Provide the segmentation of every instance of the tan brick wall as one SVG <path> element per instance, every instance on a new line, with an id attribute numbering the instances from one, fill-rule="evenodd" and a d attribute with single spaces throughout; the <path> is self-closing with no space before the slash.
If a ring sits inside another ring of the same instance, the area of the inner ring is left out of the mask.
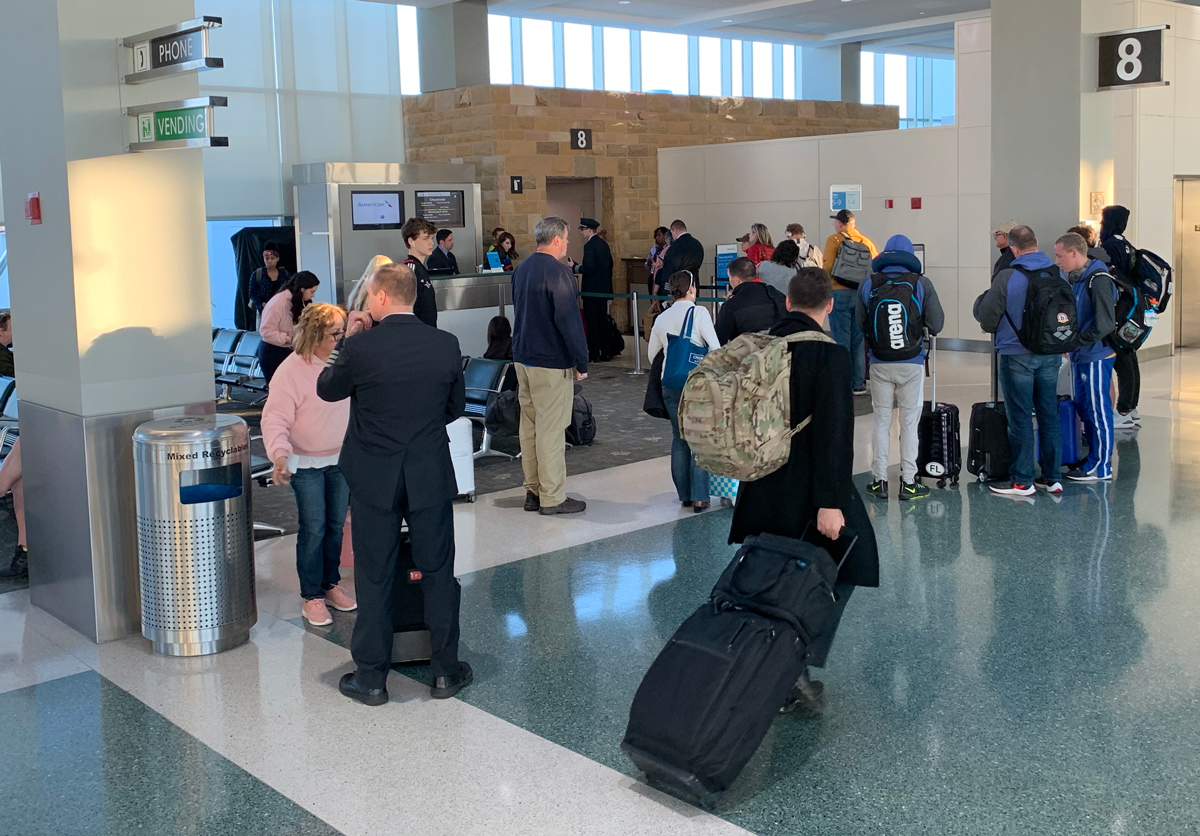
<path id="1" fill-rule="evenodd" d="M 616 258 L 643 255 L 650 247 L 653 229 L 659 225 L 657 154 L 658 148 L 894 129 L 898 128 L 898 108 L 838 102 L 684 96 L 489 85 L 480 85 L 404 98 L 407 163 L 438 163 L 457 161 L 474 164 L 481 183 L 483 228 L 504 227 L 515 235 L 519 253 L 533 251 L 532 228 L 546 212 L 546 177 L 604 178 L 602 221 Z M 571 148 L 569 130 L 583 127 L 593 131 L 593 148 L 585 152 Z M 509 174 L 524 176 L 524 195 L 509 195 Z"/>

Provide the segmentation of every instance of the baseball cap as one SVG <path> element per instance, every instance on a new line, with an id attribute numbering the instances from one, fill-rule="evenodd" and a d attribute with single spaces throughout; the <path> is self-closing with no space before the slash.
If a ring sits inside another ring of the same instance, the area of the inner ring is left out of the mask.
<path id="1" fill-rule="evenodd" d="M 1014 220 L 1006 220 L 997 225 L 997 226 L 993 231 L 993 235 L 1003 234 L 1006 235 L 1012 231 L 1017 225 Z"/>
<path id="2" fill-rule="evenodd" d="M 846 224 L 855 219 L 855 215 L 851 210 L 843 209 L 836 213 L 835 215 L 831 215 L 830 218 Z"/>
<path id="3" fill-rule="evenodd" d="M 743 243 L 747 243 L 749 240 L 749 233 L 744 234 L 736 239 L 736 242 Z"/>

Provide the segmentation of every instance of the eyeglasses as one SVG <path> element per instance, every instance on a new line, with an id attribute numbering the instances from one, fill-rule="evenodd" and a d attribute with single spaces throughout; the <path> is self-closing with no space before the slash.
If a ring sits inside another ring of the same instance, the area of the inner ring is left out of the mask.
<path id="1" fill-rule="evenodd" d="M 345 329 L 343 328 L 338 330 L 329 332 L 327 336 L 335 338 L 335 339 L 340 338 L 345 334 Z"/>

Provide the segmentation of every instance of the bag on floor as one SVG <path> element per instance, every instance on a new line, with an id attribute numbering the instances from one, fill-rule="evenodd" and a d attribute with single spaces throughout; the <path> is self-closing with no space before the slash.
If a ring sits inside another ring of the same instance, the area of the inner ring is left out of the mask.
<path id="1" fill-rule="evenodd" d="M 566 442 L 572 446 L 588 446 L 593 443 L 596 435 L 596 425 L 591 404 L 582 394 L 576 393 L 574 396 L 571 423 L 566 430 Z"/>
<path id="2" fill-rule="evenodd" d="M 1005 315 L 1023 347 L 1034 354 L 1049 355 L 1068 353 L 1078 347 L 1079 331 L 1076 301 L 1070 285 L 1056 266 L 1031 270 L 1014 264 L 1014 269 L 1025 275 L 1028 283 L 1021 327 L 1019 329 L 1006 310 Z"/>
<path id="3" fill-rule="evenodd" d="M 484 419 L 485 429 L 495 438 L 515 437 L 519 434 L 520 420 L 520 409 L 517 390 L 509 390 L 500 393 L 490 400 L 486 408 Z"/>
<path id="4" fill-rule="evenodd" d="M 720 348 L 709 352 L 688 377 L 683 389 L 679 412 L 680 434 L 688 443 L 700 466 L 712 474 L 750 482 L 780 469 L 790 458 L 792 438 L 811 422 L 811 415 L 797 421 L 791 414 L 791 344 L 799 342 L 835 342 L 822 331 L 807 331 L 779 338 L 759 333 L 743 334 Z"/>
<path id="5" fill-rule="evenodd" d="M 1065 465 L 1073 466 L 1086 460 L 1082 435 L 1083 429 L 1079 408 L 1071 395 L 1058 395 L 1058 418 L 1060 425 L 1060 460 Z M 1041 457 L 1040 436 L 1035 427 L 1035 458 L 1040 462 Z"/>
<path id="6" fill-rule="evenodd" d="M 949 483 L 957 483 L 962 467 L 959 408 L 955 404 L 939 403 L 936 398 L 936 336 L 930 336 L 929 364 L 931 381 L 931 400 L 924 403 L 918 429 L 918 451 L 917 464 L 918 476 L 936 479 L 939 488 L 943 488 Z"/>
<path id="7" fill-rule="evenodd" d="M 1158 312 L 1155 301 L 1145 291 L 1135 284 L 1113 276 L 1113 281 L 1119 292 L 1115 307 L 1116 329 L 1105 339 L 1105 343 L 1116 352 L 1126 354 L 1135 352 L 1144 344 L 1156 322 Z"/>
<path id="8" fill-rule="evenodd" d="M 840 245 L 830 272 L 831 276 L 850 289 L 856 289 L 871 276 L 871 268 L 873 257 L 867 244 L 850 238 L 844 238 Z"/>
<path id="9" fill-rule="evenodd" d="M 728 789 L 758 748 L 806 664 L 809 647 L 830 620 L 834 603 L 833 588 L 839 570 L 827 551 L 810 543 L 767 534 L 748 537 L 717 583 L 710 600 L 685 621 L 648 670 L 635 695 L 622 748 L 640 770 L 711 805 Z"/>
<path id="10" fill-rule="evenodd" d="M 1012 456 L 1008 436 L 1007 420 L 1004 402 L 986 402 L 973 405 L 970 419 L 967 470 L 982 481 L 1007 479 L 1012 463 Z"/>
<path id="11" fill-rule="evenodd" d="M 922 350 L 924 339 L 924 314 L 918 286 L 920 275 L 912 273 L 897 277 L 879 273 L 871 277 L 871 291 L 866 303 L 867 320 L 864 335 L 867 344 L 880 362 L 901 362 L 916 358 Z"/>
<path id="12" fill-rule="evenodd" d="M 602 332 L 600 336 L 601 346 L 601 361 L 607 361 L 619 356 L 625 351 L 624 337 L 611 314 L 605 316 L 601 326 Z"/>

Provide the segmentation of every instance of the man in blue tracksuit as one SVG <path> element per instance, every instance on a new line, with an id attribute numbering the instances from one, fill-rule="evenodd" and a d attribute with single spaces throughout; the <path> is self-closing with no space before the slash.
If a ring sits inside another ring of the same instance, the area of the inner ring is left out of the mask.
<path id="1" fill-rule="evenodd" d="M 1101 261 L 1089 258 L 1087 242 L 1077 233 L 1069 233 L 1056 240 L 1055 261 L 1070 284 L 1075 295 L 1081 346 L 1071 354 L 1074 376 L 1075 401 L 1083 419 L 1089 454 L 1084 466 L 1068 471 L 1067 479 L 1078 482 L 1111 481 L 1114 419 L 1110 389 L 1116 353 L 1104 341 L 1115 329 L 1115 304 L 1118 291 L 1112 278 Z"/>
<path id="2" fill-rule="evenodd" d="M 995 347 L 999 357 L 999 376 L 1004 398 L 1012 460 L 1009 483 L 989 486 L 994 493 L 1011 496 L 1032 496 L 1038 488 L 1055 495 L 1061 493 L 1061 427 L 1058 415 L 1057 387 L 1061 355 L 1033 354 L 1021 344 L 1016 331 L 1021 328 L 1029 282 L 1024 270 L 1032 272 L 1055 268 L 1053 261 L 1039 250 L 1036 234 L 1027 226 L 1017 226 L 1008 233 L 1009 244 L 1015 256 L 1011 266 L 996 275 L 989 290 L 974 302 L 974 315 L 984 331 L 995 335 Z M 1040 478 L 1034 479 L 1035 449 L 1033 419 L 1034 411 L 1038 420 L 1038 437 L 1042 457 Z"/>
<path id="3" fill-rule="evenodd" d="M 875 317 L 881 304 L 886 304 L 881 294 L 872 299 L 875 283 L 874 277 L 862 283 L 856 295 L 856 317 L 870 350 L 874 423 L 873 458 L 873 480 L 867 489 L 868 494 L 879 499 L 888 499 L 887 477 L 891 429 L 894 403 L 900 412 L 900 445 L 901 479 L 899 498 L 904 501 L 927 497 L 931 491 L 917 479 L 918 433 L 923 403 L 925 350 L 923 344 L 916 355 L 906 360 L 882 360 L 876 353 Z M 872 261 L 872 271 L 890 280 L 912 282 L 914 289 L 912 295 L 924 329 L 935 335 L 944 328 L 945 315 L 932 282 L 922 274 L 921 262 L 916 257 L 910 239 L 903 235 L 895 235 L 888 240 L 883 252 Z"/>

